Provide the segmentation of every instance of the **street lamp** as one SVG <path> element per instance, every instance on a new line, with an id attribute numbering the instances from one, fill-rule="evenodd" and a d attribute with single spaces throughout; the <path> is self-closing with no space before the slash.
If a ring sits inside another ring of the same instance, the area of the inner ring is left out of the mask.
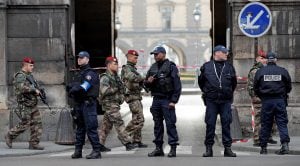
<path id="1" fill-rule="evenodd" d="M 120 20 L 119 21 L 119 17 L 116 17 L 115 22 L 115 26 L 118 31 L 121 27 L 121 23 L 122 24 Z"/>
<path id="2" fill-rule="evenodd" d="M 195 21 L 198 22 L 199 21 L 201 16 L 200 9 L 200 4 L 198 3 L 195 5 L 195 9 L 193 11 L 193 16 Z"/>
<path id="3" fill-rule="evenodd" d="M 195 9 L 193 11 L 193 16 L 194 20 L 196 23 L 196 31 L 198 35 L 199 26 L 199 24 L 198 26 L 201 17 L 200 4 L 198 3 L 195 4 Z M 197 51 L 196 56 L 196 65 L 200 64 L 199 59 L 198 53 L 198 49 L 200 42 L 199 44 L 198 39 L 194 44 L 196 48 L 196 53 Z"/>

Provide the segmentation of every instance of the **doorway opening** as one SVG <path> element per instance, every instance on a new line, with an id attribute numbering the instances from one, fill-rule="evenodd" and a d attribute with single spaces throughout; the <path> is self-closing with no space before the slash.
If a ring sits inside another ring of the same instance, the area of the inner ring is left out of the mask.
<path id="1" fill-rule="evenodd" d="M 113 14 L 112 7 L 113 0 L 75 0 L 75 54 L 83 50 L 88 51 L 90 55 L 90 63 L 91 67 L 100 67 L 104 66 L 105 57 L 112 55 L 112 32 L 112 12 Z"/>

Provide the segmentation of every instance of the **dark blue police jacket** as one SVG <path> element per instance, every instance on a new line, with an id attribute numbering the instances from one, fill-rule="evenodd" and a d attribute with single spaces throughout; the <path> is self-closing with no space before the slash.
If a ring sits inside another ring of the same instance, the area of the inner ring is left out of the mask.
<path id="1" fill-rule="evenodd" d="M 201 72 L 199 77 L 198 78 L 198 84 L 205 98 L 212 101 L 219 103 L 221 103 L 232 102 L 233 98 L 233 93 L 237 85 L 236 73 L 234 68 L 231 64 L 226 61 L 222 61 L 222 62 L 212 60 L 208 62 L 207 62 L 201 67 L 200 72 Z"/>

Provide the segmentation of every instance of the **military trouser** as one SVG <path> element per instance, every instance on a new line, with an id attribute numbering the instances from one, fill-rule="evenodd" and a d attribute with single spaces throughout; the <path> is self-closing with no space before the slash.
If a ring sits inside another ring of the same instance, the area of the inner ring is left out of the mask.
<path id="1" fill-rule="evenodd" d="M 281 143 L 289 143 L 290 141 L 290 136 L 289 138 L 287 123 L 288 125 L 288 120 L 286 108 L 286 102 L 282 99 L 270 99 L 262 101 L 262 108 L 261 113 L 262 111 L 261 122 L 260 140 L 260 144 L 263 148 L 267 146 L 268 140 L 271 134 L 271 130 L 274 120 L 274 116 L 275 118 L 276 124 L 278 129 Z"/>
<path id="2" fill-rule="evenodd" d="M 18 108 L 21 114 L 21 120 L 15 127 L 11 128 L 8 132 L 9 137 L 12 139 L 14 139 L 19 135 L 25 131 L 29 128 L 30 128 L 30 141 L 29 139 L 30 144 L 34 145 L 39 144 L 41 135 L 42 133 L 42 122 L 40 113 L 36 106 L 32 107 L 27 107 L 23 105 L 19 105 Z"/>
<path id="3" fill-rule="evenodd" d="M 254 118 L 253 135 L 253 141 L 256 145 L 257 144 L 260 142 L 259 139 L 259 135 L 261 127 L 261 107 L 262 105 L 260 99 L 256 97 L 253 97 L 252 100 L 252 110 L 254 113 Z M 270 137 L 270 139 L 272 138 L 272 134 L 274 136 L 276 132 L 276 126 L 275 121 L 274 121 L 272 129 L 272 133 Z"/>
<path id="4" fill-rule="evenodd" d="M 130 142 L 130 138 L 128 134 L 125 130 L 125 127 L 124 122 L 121 116 L 119 104 L 111 103 L 107 104 L 104 104 L 102 105 L 103 109 L 105 112 L 100 126 L 100 130 L 98 130 L 100 139 L 100 143 L 104 145 L 107 137 L 109 133 L 112 129 L 114 125 L 118 135 L 118 138 L 121 142 L 124 145 Z"/>
<path id="5" fill-rule="evenodd" d="M 132 114 L 132 119 L 128 124 L 125 129 L 126 132 L 131 136 L 132 136 L 132 141 L 135 142 L 141 142 L 142 140 L 142 136 L 141 132 L 144 125 L 144 121 L 143 108 L 142 102 L 139 100 L 134 100 L 129 103 L 129 107 Z"/>

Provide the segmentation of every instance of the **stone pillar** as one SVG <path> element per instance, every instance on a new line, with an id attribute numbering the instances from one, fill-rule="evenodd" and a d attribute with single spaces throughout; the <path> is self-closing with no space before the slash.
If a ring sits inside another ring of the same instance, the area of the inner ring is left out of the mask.
<path id="1" fill-rule="evenodd" d="M 289 131 L 290 135 L 298 136 L 300 135 L 299 124 L 300 115 L 299 108 L 300 94 L 299 96 L 300 86 L 300 74 L 298 65 L 300 62 L 300 45 L 299 28 L 300 24 L 298 20 L 300 12 L 300 0 L 288 0 L 284 1 L 276 0 L 265 0 L 260 2 L 268 6 L 272 14 L 272 24 L 270 30 L 264 35 L 258 38 L 258 47 L 266 51 L 272 51 L 278 54 L 278 60 L 277 64 L 287 69 L 291 75 L 292 83 L 292 91 L 289 95 L 289 106 L 287 107 L 289 119 Z M 242 127 L 247 127 L 247 131 L 251 132 L 251 113 L 250 98 L 246 89 L 246 78 L 251 67 L 253 65 L 256 52 L 254 47 L 255 40 L 244 35 L 240 30 L 238 26 L 238 16 L 243 7 L 248 3 L 244 0 L 231 0 L 231 11 L 233 20 L 232 25 L 232 42 L 233 62 L 238 76 L 242 78 L 239 83 L 235 94 L 234 103 L 238 108 Z"/>
<path id="2" fill-rule="evenodd" d="M 0 73 L 0 110 L 8 109 L 7 108 L 7 90 L 8 92 L 7 85 L 7 71 L 6 60 L 7 62 L 6 55 L 6 41 L 7 37 L 6 30 L 6 3 L 5 1 L 7 0 L 0 0 L 0 26 L 1 24 L 0 31 Z"/>

